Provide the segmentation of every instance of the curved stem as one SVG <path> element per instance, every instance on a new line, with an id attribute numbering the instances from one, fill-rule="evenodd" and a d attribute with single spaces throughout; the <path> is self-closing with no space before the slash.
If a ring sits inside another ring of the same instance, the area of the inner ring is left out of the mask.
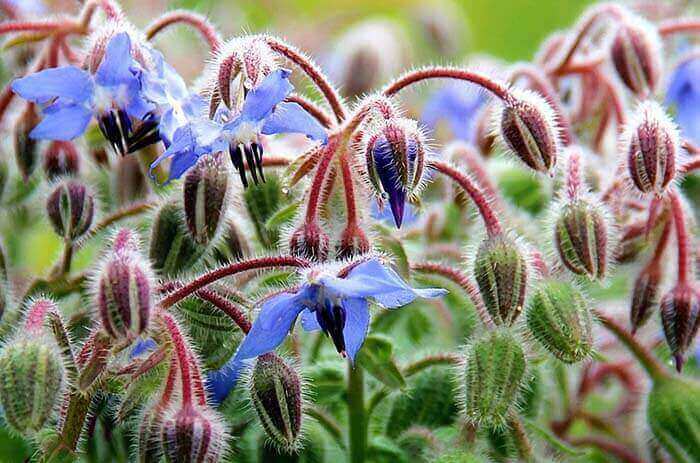
<path id="1" fill-rule="evenodd" d="M 317 406 L 313 405 L 307 405 L 305 408 L 305 413 L 316 420 L 333 438 L 342 449 L 346 449 L 346 443 L 344 440 L 342 429 L 332 416 Z"/>
<path id="2" fill-rule="evenodd" d="M 477 207 L 484 221 L 487 232 L 490 237 L 502 233 L 502 228 L 500 223 L 483 191 L 467 176 L 458 170 L 443 161 L 435 160 L 430 160 L 428 166 L 449 177 L 465 190 Z"/>
<path id="3" fill-rule="evenodd" d="M 594 73 L 604 87 L 610 98 L 610 103 L 613 107 L 618 125 L 618 131 L 621 131 L 623 127 L 627 122 L 626 115 L 623 102 L 624 100 L 615 84 L 607 75 L 597 69 Z"/>
<path id="4" fill-rule="evenodd" d="M 89 24 L 97 8 L 101 8 L 107 17 L 111 19 L 118 19 L 123 15 L 117 3 L 112 0 L 87 0 L 84 5 L 83 10 L 80 16 L 81 18 L 81 22 L 85 27 Z"/>
<path id="5" fill-rule="evenodd" d="M 644 461 L 631 451 L 625 447 L 618 443 L 598 436 L 590 436 L 572 440 L 571 444 L 575 446 L 586 446 L 595 447 L 613 456 L 623 462 L 628 463 L 643 463 Z"/>
<path id="6" fill-rule="evenodd" d="M 60 31 L 67 32 L 73 30 L 79 30 L 81 26 L 73 21 L 69 20 L 54 20 L 50 21 L 10 21 L 0 23 L 0 34 L 29 31 L 36 32 L 55 32 Z"/>
<path id="7" fill-rule="evenodd" d="M 313 117 L 322 125 L 326 128 L 332 128 L 333 122 L 328 114 L 320 107 L 308 99 L 298 94 L 292 94 L 287 97 L 285 101 L 297 103 L 308 113 Z"/>
<path id="8" fill-rule="evenodd" d="M 685 215 L 677 189 L 673 188 L 669 193 L 671 203 L 671 207 L 676 233 L 678 249 L 678 284 L 687 284 L 690 273 L 689 239 Z"/>
<path id="9" fill-rule="evenodd" d="M 515 445 L 521 461 L 530 462 L 535 462 L 533 448 L 525 428 L 522 423 L 519 416 L 514 413 L 512 413 L 508 420 L 508 424 L 511 428 L 513 436 L 515 440 Z"/>
<path id="10" fill-rule="evenodd" d="M 267 36 L 266 41 L 271 48 L 294 63 L 301 68 L 304 73 L 311 79 L 323 95 L 329 104 L 336 118 L 337 122 L 342 122 L 345 117 L 345 108 L 339 95 L 320 69 L 311 59 L 307 57 L 293 46 L 279 39 Z"/>
<path id="11" fill-rule="evenodd" d="M 307 267 L 311 264 L 307 260 L 293 256 L 272 256 L 253 259 L 229 264 L 204 274 L 165 297 L 160 301 L 159 306 L 164 310 L 175 304 L 186 297 L 194 293 L 212 283 L 220 279 L 245 271 L 265 268 L 290 266 L 295 267 Z"/>
<path id="12" fill-rule="evenodd" d="M 343 183 L 346 208 L 346 227 L 351 228 L 356 227 L 358 222 L 357 217 L 357 207 L 356 203 L 354 182 L 347 153 L 344 152 L 340 158 L 340 165 Z"/>
<path id="13" fill-rule="evenodd" d="M 170 26 L 180 23 L 189 25 L 197 30 L 208 44 L 212 52 L 219 50 L 221 46 L 221 39 L 219 34 L 215 27 L 211 24 L 207 18 L 202 15 L 190 11 L 182 10 L 175 10 L 162 15 L 145 28 L 145 33 L 147 40 L 152 40 L 156 35 Z"/>
<path id="14" fill-rule="evenodd" d="M 663 21 L 658 26 L 658 32 L 663 37 L 678 33 L 693 32 L 700 32 L 700 18 L 677 18 Z"/>
<path id="15" fill-rule="evenodd" d="M 506 85 L 497 82 L 491 78 L 483 74 L 461 68 L 451 67 L 431 67 L 424 69 L 409 71 L 384 88 L 383 94 L 388 97 L 393 96 L 403 89 L 416 83 L 429 79 L 446 78 L 466 81 L 476 84 L 492 93 L 497 97 L 505 101 L 509 100 L 511 97 Z"/>
<path id="16" fill-rule="evenodd" d="M 86 238 L 78 242 L 76 247 L 80 249 L 88 239 L 105 230 L 115 223 L 120 221 L 123 219 L 135 216 L 148 211 L 155 207 L 158 204 L 154 201 L 141 201 L 122 208 L 105 217 L 90 230 L 90 235 Z"/>
<path id="17" fill-rule="evenodd" d="M 172 316 L 167 313 L 163 312 L 159 314 L 170 336 L 175 348 L 175 353 L 177 356 L 180 369 L 182 401 L 183 406 L 192 406 L 192 377 L 190 371 L 190 359 L 187 344 L 181 332 L 179 327 Z"/>
<path id="18" fill-rule="evenodd" d="M 336 154 L 336 143 L 330 140 L 329 143 L 324 149 L 314 175 L 309 191 L 309 196 L 306 209 L 305 220 L 305 224 L 312 224 L 317 220 L 318 208 L 321 196 L 324 190 L 324 183 L 331 164 Z"/>

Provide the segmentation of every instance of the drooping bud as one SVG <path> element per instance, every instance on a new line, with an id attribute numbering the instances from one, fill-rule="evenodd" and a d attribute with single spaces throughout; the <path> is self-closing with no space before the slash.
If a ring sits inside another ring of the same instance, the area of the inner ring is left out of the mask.
<path id="1" fill-rule="evenodd" d="M 54 141 L 49 144 L 44 153 L 43 162 L 43 169 L 46 176 L 49 180 L 54 180 L 62 176 L 70 176 L 75 175 L 79 172 L 80 162 L 80 157 L 78 151 L 73 143 L 68 141 Z"/>
<path id="2" fill-rule="evenodd" d="M 662 298 L 660 305 L 661 309 L 661 317 L 666 340 L 676 363 L 676 368 L 681 371 L 684 361 L 684 355 L 693 342 L 700 326 L 700 294 L 696 288 L 686 284 L 678 284 Z"/>
<path id="3" fill-rule="evenodd" d="M 128 204 L 143 198 L 147 196 L 149 192 L 149 185 L 148 180 L 142 169 L 138 156 L 125 156 L 117 159 L 113 175 L 113 187 L 118 204 Z"/>
<path id="4" fill-rule="evenodd" d="M 330 247 L 330 239 L 327 233 L 322 230 L 318 222 L 313 222 L 303 224 L 294 231 L 289 241 L 289 245 L 290 253 L 297 256 L 322 262 L 327 260 Z"/>
<path id="5" fill-rule="evenodd" d="M 49 219 L 56 233 L 65 239 L 74 240 L 85 234 L 93 223 L 95 206 L 93 195 L 86 185 L 76 180 L 66 180 L 57 185 L 47 199 L 46 208 Z"/>
<path id="6" fill-rule="evenodd" d="M 635 15 L 623 19 L 620 23 L 612 43 L 611 50 L 612 62 L 619 76 L 628 89 L 638 96 L 647 96 L 653 92 L 660 79 L 662 66 L 661 41 L 656 27 L 650 24 L 642 18 Z"/>
<path id="7" fill-rule="evenodd" d="M 132 339 L 144 332 L 147 328 L 153 306 L 153 276 L 148 262 L 140 256 L 135 247 L 135 237 L 127 231 L 122 231 L 116 235 L 112 253 L 104 262 L 98 272 L 95 284 L 95 301 L 103 327 L 110 336 L 115 339 Z"/>
<path id="8" fill-rule="evenodd" d="M 336 248 L 336 259 L 347 259 L 367 253 L 370 249 L 370 243 L 366 234 L 362 228 L 356 225 L 350 227 L 346 227 L 341 234 L 339 241 Z"/>
<path id="9" fill-rule="evenodd" d="M 31 176 L 38 163 L 38 150 L 39 142 L 28 135 L 41 120 L 34 104 L 28 104 L 26 108 L 17 121 L 14 130 L 14 139 L 15 157 L 18 169 L 25 181 Z"/>
<path id="10" fill-rule="evenodd" d="M 192 237 L 199 244 L 206 245 L 215 238 L 224 221 L 229 199 L 230 185 L 230 172 L 223 153 L 218 153 L 210 156 L 202 156 L 193 168 L 189 169 L 185 178 L 183 188 L 183 201 L 187 226 Z"/>
<path id="11" fill-rule="evenodd" d="M 405 118 L 395 118 L 385 122 L 384 126 L 368 137 L 365 150 L 367 175 L 377 194 L 387 199 L 397 227 L 400 228 L 403 220 L 406 200 L 414 193 L 421 181 L 424 172 L 425 152 L 425 145 L 424 138 L 417 126 L 416 122 Z"/>
<path id="12" fill-rule="evenodd" d="M 528 272 L 527 263 L 521 248 L 516 241 L 503 234 L 499 234 L 487 238 L 482 242 L 477 251 L 474 264 L 474 274 L 481 295 L 494 323 L 510 325 L 516 320 L 522 311 L 528 279 Z"/>
<path id="13" fill-rule="evenodd" d="M 302 384 L 297 372 L 281 358 L 274 353 L 268 353 L 258 357 L 250 377 L 249 388 L 252 403 L 267 435 L 275 445 L 288 451 L 292 451 L 298 448 L 302 421 Z"/>
<path id="14" fill-rule="evenodd" d="M 548 173 L 556 165 L 559 148 L 559 134 L 553 109 L 544 98 L 532 92 L 521 90 L 512 98 L 505 102 L 500 123 L 501 135 L 507 147 L 511 150 L 529 167 L 537 172 Z"/>
<path id="15" fill-rule="evenodd" d="M 679 152 L 679 133 L 675 125 L 659 104 L 653 101 L 645 101 L 639 105 L 632 120 L 626 129 L 622 137 L 622 148 L 627 151 L 627 164 L 630 177 L 637 189 L 643 193 L 654 193 L 660 196 L 674 178 L 676 170 L 676 159 Z"/>
<path id="16" fill-rule="evenodd" d="M 161 427 L 161 440 L 164 459 L 169 463 L 189 463 L 206 462 L 217 463 L 225 452 L 227 435 L 219 417 L 210 408 L 199 409 L 187 405 L 178 409 L 172 409 L 165 413 Z"/>
<path id="17" fill-rule="evenodd" d="M 279 178 L 275 175 L 267 178 L 265 183 L 261 183 L 256 185 L 251 185 L 245 189 L 243 196 L 249 216 L 254 225 L 258 238 L 263 246 L 270 249 L 275 247 L 279 239 L 279 230 L 271 229 L 266 226 L 267 221 L 279 208 L 284 206 L 288 202 L 282 192 L 282 186 Z"/>
<path id="18" fill-rule="evenodd" d="M 526 359 L 520 343 L 507 329 L 497 329 L 490 332 L 485 336 L 468 346 L 465 352 L 464 374 L 462 387 L 464 387 L 464 409 L 466 421 L 488 427 L 497 427 L 505 424 L 510 408 L 517 402 L 526 367 Z"/>
<path id="19" fill-rule="evenodd" d="M 219 263 L 223 264 L 239 260 L 251 255 L 251 248 L 247 237 L 243 232 L 241 228 L 237 225 L 237 221 L 231 218 L 224 225 L 223 238 L 214 250 L 215 257 Z"/>
<path id="20" fill-rule="evenodd" d="M 457 416 L 458 406 L 457 395 L 455 389 L 455 383 L 454 372 L 449 368 L 434 367 L 425 370 L 411 379 L 410 388 L 395 399 L 390 413 L 386 431 L 387 435 L 394 438 L 413 426 L 422 426 L 430 428 L 435 428 L 452 424 Z"/>
<path id="21" fill-rule="evenodd" d="M 591 279 L 604 279 L 608 265 L 609 228 L 605 214 L 601 209 L 585 199 L 577 199 L 562 206 L 555 225 L 555 245 L 561 260 L 570 271 L 579 275 L 586 275 Z"/>
<path id="22" fill-rule="evenodd" d="M 697 382 L 685 378 L 673 377 L 656 381 L 648 397 L 647 412 L 647 420 L 650 428 L 656 439 L 668 452 L 672 456 L 674 461 L 700 461 L 700 387 Z"/>
<path id="23" fill-rule="evenodd" d="M 593 349 L 591 313 L 583 295 L 576 287 L 564 281 L 546 280 L 540 283 L 529 300 L 526 314 L 528 328 L 531 333 L 547 351 L 563 362 L 568 363 L 574 363 L 582 360 L 590 355 Z"/>
<path id="24" fill-rule="evenodd" d="M 194 241 L 187 230 L 183 212 L 177 202 L 167 202 L 157 212 L 154 219 L 150 242 L 149 255 L 155 271 L 165 276 L 173 276 L 189 268 L 198 261 L 206 249 Z"/>
<path id="25" fill-rule="evenodd" d="M 659 263 L 653 263 L 647 266 L 640 272 L 635 281 L 631 299 L 630 315 L 631 329 L 633 334 L 642 326 L 645 324 L 659 304 L 660 295 L 659 292 L 661 283 L 662 275 L 661 269 Z"/>

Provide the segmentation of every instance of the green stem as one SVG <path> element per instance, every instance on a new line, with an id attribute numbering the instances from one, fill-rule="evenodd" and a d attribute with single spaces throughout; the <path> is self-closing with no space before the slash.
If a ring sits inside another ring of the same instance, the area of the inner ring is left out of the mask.
<path id="1" fill-rule="evenodd" d="M 520 461 L 529 462 L 535 462 L 533 448 L 526 431 L 519 417 L 514 412 L 509 419 L 509 423 L 508 424 L 511 429 L 514 438 Z"/>
<path id="2" fill-rule="evenodd" d="M 349 431 L 350 463 L 364 463 L 366 459 L 367 437 L 367 423 L 365 411 L 364 396 L 364 376 L 362 368 L 358 365 L 353 366 L 349 362 L 348 371 L 348 407 Z"/>

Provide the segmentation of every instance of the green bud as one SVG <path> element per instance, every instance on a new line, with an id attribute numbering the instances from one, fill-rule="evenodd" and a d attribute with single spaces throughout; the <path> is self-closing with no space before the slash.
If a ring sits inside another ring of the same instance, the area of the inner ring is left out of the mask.
<path id="1" fill-rule="evenodd" d="M 230 189 L 230 170 L 222 152 L 211 156 L 202 156 L 197 162 L 193 168 L 189 169 L 184 179 L 183 192 L 183 201 L 187 226 L 192 237 L 197 243 L 205 245 L 214 239 L 221 227 L 227 209 Z"/>
<path id="2" fill-rule="evenodd" d="M 35 433 L 46 425 L 60 397 L 64 375 L 64 368 L 58 349 L 42 337 L 20 338 L 6 345 L 0 354 L 0 402 L 3 408 L 6 421 L 14 429 L 24 435 Z"/>
<path id="3" fill-rule="evenodd" d="M 271 248 L 275 246 L 279 239 L 279 230 L 271 230 L 266 227 L 267 220 L 281 207 L 286 203 L 282 190 L 281 182 L 277 176 L 271 176 L 263 183 L 252 185 L 245 189 L 243 196 L 248 213 L 254 225 L 258 238 L 263 246 L 267 248 Z"/>
<path id="4" fill-rule="evenodd" d="M 578 200 L 564 205 L 560 211 L 555 227 L 555 238 L 556 248 L 561 259 L 565 266 L 572 272 L 579 275 L 586 275 L 592 279 L 602 279 L 605 275 L 607 267 L 608 251 L 608 226 L 604 214 L 595 206 L 584 200 Z"/>
<path id="5" fill-rule="evenodd" d="M 258 461 L 263 462 L 286 463 L 323 463 L 328 460 L 326 449 L 329 445 L 325 440 L 323 435 L 320 430 L 315 427 L 311 427 L 309 432 L 305 433 L 303 440 L 303 447 L 294 453 L 290 453 L 271 444 L 266 439 L 260 439 L 259 446 L 259 457 Z"/>
<path id="6" fill-rule="evenodd" d="M 485 239 L 477 250 L 474 266 L 474 275 L 486 307 L 495 323 L 511 325 L 522 312 L 527 284 L 527 263 L 519 246 L 514 240 L 504 235 L 500 234 Z"/>
<path id="7" fill-rule="evenodd" d="M 700 461 L 700 385 L 696 382 L 680 377 L 663 378 L 655 383 L 648 397 L 647 414 L 647 419 L 652 432 L 658 441 L 669 454 L 674 461 L 683 462 Z"/>
<path id="8" fill-rule="evenodd" d="M 189 269 L 199 260 L 206 248 L 196 243 L 187 231 L 182 210 L 177 202 L 170 202 L 163 205 L 158 211 L 155 216 L 151 235 L 149 256 L 153 264 L 154 270 L 164 276 L 174 276 L 183 271 Z"/>
<path id="9" fill-rule="evenodd" d="M 416 375 L 411 379 L 409 388 L 395 399 L 388 419 L 386 432 L 389 437 L 396 437 L 404 431 L 413 426 L 422 426 L 428 428 L 433 428 L 449 425 L 453 423 L 457 415 L 458 408 L 453 371 L 449 368 L 432 367 Z"/>
<path id="10" fill-rule="evenodd" d="M 400 435 L 396 442 L 403 451 L 407 462 L 420 463 L 431 463 L 433 456 L 439 448 L 439 442 L 436 436 L 428 429 L 420 427 L 412 427 Z"/>
<path id="11" fill-rule="evenodd" d="M 590 355 L 593 349 L 591 313 L 583 295 L 576 287 L 566 282 L 551 280 L 545 280 L 536 289 L 529 302 L 526 315 L 528 328 L 532 334 L 546 350 L 560 360 L 566 363 L 575 363 L 582 360 Z"/>
<path id="12" fill-rule="evenodd" d="M 526 359 L 520 342 L 507 329 L 498 329 L 488 333 L 466 348 L 463 374 L 464 400 L 464 411 L 468 422 L 484 425 L 488 427 L 496 427 L 504 425 L 509 411 L 518 398 L 526 367 Z"/>
<path id="13" fill-rule="evenodd" d="M 46 204 L 46 212 L 56 233 L 65 239 L 74 240 L 82 236 L 88 231 L 94 220 L 95 208 L 94 195 L 86 185 L 76 180 L 67 180 L 57 185 L 48 197 Z"/>

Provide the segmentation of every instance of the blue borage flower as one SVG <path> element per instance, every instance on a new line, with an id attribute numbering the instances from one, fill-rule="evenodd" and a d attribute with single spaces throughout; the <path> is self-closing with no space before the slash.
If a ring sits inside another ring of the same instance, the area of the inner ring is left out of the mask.
<path id="1" fill-rule="evenodd" d="M 475 129 L 477 117 L 484 104 L 488 99 L 484 92 L 476 90 L 472 84 L 461 82 L 452 82 L 435 91 L 426 103 L 421 116 L 421 124 L 434 131 L 442 120 L 447 122 L 454 138 L 473 143 L 475 139 Z"/>
<path id="2" fill-rule="evenodd" d="M 30 138 L 68 141 L 84 133 L 94 115 L 97 119 L 101 130 L 114 149 L 121 154 L 131 152 L 130 145 L 139 138 L 145 125 L 148 132 L 153 125 L 151 113 L 153 106 L 141 95 L 141 80 L 144 70 L 131 54 L 131 39 L 125 31 L 111 38 L 106 48 L 103 60 L 94 75 L 74 66 L 66 66 L 44 70 L 16 80 L 12 84 L 12 90 L 23 98 L 43 106 L 44 119 L 30 132 Z M 132 129 L 134 121 L 142 122 L 135 133 Z"/>
<path id="3" fill-rule="evenodd" d="M 677 66 L 670 79 L 670 83 L 666 93 L 665 104 L 668 106 L 675 106 L 676 110 L 676 121 L 681 129 L 683 136 L 696 144 L 700 144 L 700 54 L 696 53 L 691 57 L 683 61 Z"/>
<path id="4" fill-rule="evenodd" d="M 283 101 L 294 89 L 289 81 L 290 71 L 282 68 L 270 73 L 258 86 L 247 93 L 240 112 L 235 114 L 223 105 L 219 106 L 213 120 L 202 116 L 175 130 L 172 143 L 164 153 L 151 164 L 151 171 L 167 158 L 172 160 L 168 181 L 179 177 L 196 162 L 200 156 L 228 150 L 234 165 L 239 172 L 243 185 L 247 186 L 244 162 L 244 157 L 255 183 L 258 183 L 258 174 L 263 182 L 262 159 L 263 151 L 259 138 L 261 134 L 266 135 L 286 133 L 301 133 L 313 140 L 327 141 L 327 133 L 321 124 L 296 103 Z"/>

